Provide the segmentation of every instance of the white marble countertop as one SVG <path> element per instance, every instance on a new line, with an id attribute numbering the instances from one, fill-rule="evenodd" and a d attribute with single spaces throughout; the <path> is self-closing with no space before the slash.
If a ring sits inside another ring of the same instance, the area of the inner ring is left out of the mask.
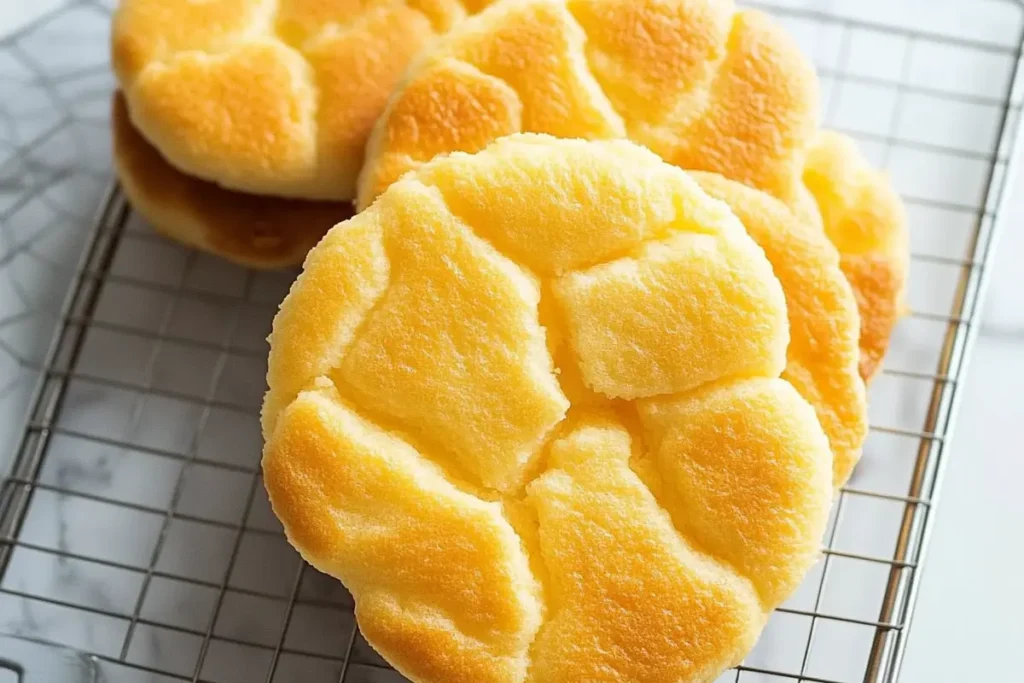
<path id="1" fill-rule="evenodd" d="M 35 502 L 22 534 L 44 550 L 20 549 L 0 586 L 0 632 L 54 639 L 94 652 L 189 676 L 206 627 L 214 634 L 201 677 L 221 683 L 260 681 L 266 656 L 283 628 L 285 651 L 276 681 L 300 683 L 338 680 L 336 664 L 324 658 L 345 642 L 352 619 L 341 610 L 351 600 L 337 584 L 307 573 L 298 594 L 307 598 L 287 620 L 283 616 L 298 565 L 269 512 L 253 466 L 259 447 L 254 411 L 262 389 L 263 338 L 274 306 L 288 284 L 288 276 L 252 274 L 164 242 L 133 220 L 115 256 L 95 317 L 110 327 L 89 332 L 77 369 L 105 382 L 73 381 L 58 425 L 68 432 L 51 442 Z M 65 0 L 0 1 L 0 348 L 0 469 L 2 473 L 56 320 L 55 312 L 85 234 L 64 227 L 86 225 L 109 176 L 107 112 L 111 82 L 106 66 L 106 13 L 114 0 L 82 0 L 45 30 L 8 44 L 3 39 L 56 8 Z M 1024 583 L 1019 579 L 1024 560 L 1024 451 L 1019 434 L 1024 427 L 1024 267 L 1024 173 L 1013 184 L 977 341 L 966 379 L 941 498 L 900 680 L 907 683 L 1011 680 L 1018 670 L 1006 657 L 1024 643 Z M 822 70 L 824 108 L 831 124 L 855 133 L 872 161 L 887 164 L 900 191 L 919 200 L 911 209 L 914 251 L 949 258 L 959 257 L 974 215 L 955 206 L 975 203 L 988 166 L 982 160 L 998 119 L 997 95 L 1009 72 L 1004 52 L 899 40 L 855 21 L 883 15 L 905 28 L 926 21 L 932 29 L 1011 46 L 1019 18 L 996 0 L 964 10 L 966 0 L 767 0 L 777 6 L 844 13 L 855 20 L 842 25 L 805 17 L 788 23 Z M 931 388 L 880 379 L 872 390 L 872 421 L 905 429 L 920 428 L 922 394 Z M 934 369 L 936 329 L 911 319 L 897 333 L 889 367 L 927 372 Z M 909 300 L 915 310 L 943 314 L 951 294 L 949 270 L 929 261 L 914 264 Z M 858 656 L 863 643 L 838 631 L 810 658 L 809 673 L 828 678 Z M 884 491 L 900 449 L 882 439 L 869 443 L 857 482 Z M 859 619 L 877 619 L 877 604 L 860 605 L 861 593 L 843 588 L 876 580 L 850 575 L 824 595 L 824 608 Z M 764 666 L 797 667 L 804 642 L 770 628 L 753 661 Z M 893 532 L 885 517 L 864 508 L 856 525 L 839 529 L 839 545 L 864 550 Z M 355 643 L 356 683 L 392 683 L 363 643 Z M 84 622 L 75 611 L 17 596 L 46 595 L 93 610 Z M 101 558 L 106 565 L 54 558 L 54 552 Z M 140 379 L 160 396 L 142 396 L 130 386 Z M 923 87 L 906 95 L 896 84 L 902 77 Z M 895 138 L 914 143 L 889 153 L 885 143 Z M 951 104 L 934 98 L 934 92 L 952 92 L 960 98 Z M 103 438 L 131 441 L 133 448 L 110 448 Z M 153 344 L 151 337 L 170 333 L 181 342 Z M 742 683 L 783 680 L 744 674 Z M 224 602 L 214 598 L 221 580 L 228 588 Z M 180 514 L 170 521 L 159 512 L 170 505 Z M 136 683 L 121 672 L 103 680 Z M 34 193 L 46 201 L 22 203 L 20 197 Z M 134 615 L 127 636 L 120 615 Z M 943 155 L 921 150 L 961 147 Z M 121 567 L 150 567 L 142 576 Z M 810 609 L 806 593 L 793 606 Z M 132 512 L 101 502 L 113 498 Z M 838 70 L 854 76 L 841 85 Z M 153 675 L 145 683 L 173 680 Z M 58 495 L 67 488 L 81 497 Z"/>

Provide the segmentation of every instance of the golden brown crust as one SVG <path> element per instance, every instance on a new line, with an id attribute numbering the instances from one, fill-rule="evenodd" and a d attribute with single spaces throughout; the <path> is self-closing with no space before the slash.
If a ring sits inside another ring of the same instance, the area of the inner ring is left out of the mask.
<path id="1" fill-rule="evenodd" d="M 121 185 L 132 204 L 158 231 L 170 237 L 243 265 L 261 268 L 277 268 L 301 263 L 307 253 L 334 224 L 349 217 L 353 210 L 349 203 L 319 202 L 285 199 L 245 194 L 224 189 L 212 183 L 185 175 L 168 164 L 131 124 L 123 97 L 116 93 L 113 101 L 112 116 L 114 163 Z"/>
<path id="2" fill-rule="evenodd" d="M 865 386 L 858 372 L 858 363 L 863 362 L 858 346 L 861 330 L 857 301 L 841 266 L 839 254 L 817 226 L 797 217 L 783 204 L 769 195 L 713 174 L 693 173 L 702 188 L 712 196 L 726 202 L 743 223 L 748 232 L 763 249 L 786 295 L 790 334 L 786 371 L 782 374 L 814 408 L 833 450 L 833 482 L 836 488 L 845 484 L 859 459 L 868 428 Z"/>
<path id="3" fill-rule="evenodd" d="M 285 522 L 291 542 L 319 569 L 344 579 L 356 598 L 356 615 L 368 641 L 418 680 L 438 681 L 467 680 L 491 681 L 520 680 L 526 669 L 525 651 L 542 615 L 539 591 L 515 532 L 503 518 L 499 504 L 482 501 L 450 484 L 439 470 L 395 436 L 382 431 L 341 403 L 333 389 L 304 393 L 281 414 L 281 426 L 267 446 L 264 473 L 277 512 Z M 348 519 L 331 519 L 331 510 L 343 510 Z"/>
<path id="4" fill-rule="evenodd" d="M 784 292 L 766 257 L 726 205 L 707 196 L 690 176 L 632 143 L 557 140 L 546 136 L 512 135 L 475 154 L 437 158 L 389 187 L 370 208 L 335 229 L 313 250 L 274 323 L 264 412 L 264 482 L 288 537 L 310 563 L 342 580 L 355 597 L 357 618 L 366 637 L 398 670 L 416 682 L 574 683 L 584 681 L 667 683 L 711 680 L 749 651 L 771 610 L 792 592 L 817 556 L 831 498 L 833 457 L 812 406 L 783 378 L 788 330 Z M 855 316 L 838 293 L 823 306 Z"/>
<path id="5" fill-rule="evenodd" d="M 239 191 L 316 200 L 352 200 L 367 136 L 409 61 L 436 36 L 464 17 L 467 10 L 459 0 L 372 1 L 344 0 L 122 0 L 113 22 L 112 62 L 135 125 L 169 162 L 184 172 Z"/>
<path id="6" fill-rule="evenodd" d="M 854 288 L 861 317 L 860 346 L 861 350 L 860 371 L 866 382 L 880 369 L 894 327 L 904 312 L 903 302 L 909 259 L 909 240 L 905 208 L 885 175 L 870 168 L 851 140 L 835 132 L 822 131 L 811 147 L 804 172 L 803 181 L 816 202 L 825 233 L 840 251 L 842 268 Z"/>
<path id="7" fill-rule="evenodd" d="M 359 206 L 365 207 L 387 183 L 440 151 L 476 151 L 489 141 L 480 131 L 509 132 L 510 124 L 519 122 L 515 130 L 594 139 L 629 136 L 682 168 L 715 172 L 767 191 L 789 203 L 797 195 L 806 144 L 815 131 L 817 119 L 817 81 L 813 69 L 790 38 L 766 16 L 756 12 L 735 12 L 731 1 L 673 0 L 666 2 L 622 0 L 529 0 L 492 7 L 466 21 L 436 43 L 420 63 L 412 67 L 379 121 L 367 149 L 366 164 L 360 179 Z M 457 90 L 487 77 L 503 81 L 509 91 L 476 92 L 473 108 L 415 108 L 409 100 L 423 100 L 423 93 Z M 470 77 L 465 65 L 479 73 Z M 464 65 L 453 69 L 452 60 Z"/>
<path id="8" fill-rule="evenodd" d="M 413 152 L 415 157 L 403 155 L 384 155 L 376 163 L 374 173 L 367 177 L 373 186 L 367 190 L 374 198 L 410 169 L 440 154 L 458 150 L 473 151 L 481 149 L 494 140 L 521 130 L 522 105 L 517 94 L 507 83 L 463 62 L 452 59 L 442 59 L 425 66 L 425 78 L 410 81 L 390 110 L 388 135 L 400 139 L 419 139 L 420 143 Z"/>
<path id="9" fill-rule="evenodd" d="M 757 12 L 744 11 L 736 14 L 728 40 L 726 56 L 709 90 L 709 104 L 701 116 L 675 138 L 675 146 L 664 154 L 666 159 L 685 169 L 711 171 L 766 191 L 787 203 L 792 202 L 799 188 L 799 175 L 805 153 L 806 141 L 812 136 L 817 124 L 818 83 L 813 68 L 786 33 L 768 17 Z"/>

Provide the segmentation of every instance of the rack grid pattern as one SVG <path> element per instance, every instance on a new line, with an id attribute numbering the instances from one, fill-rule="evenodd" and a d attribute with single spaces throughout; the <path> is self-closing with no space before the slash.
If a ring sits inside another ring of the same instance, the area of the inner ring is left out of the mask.
<path id="1" fill-rule="evenodd" d="M 353 623 L 351 598 L 338 583 L 307 567 L 287 545 L 260 485 L 258 413 L 270 321 L 294 274 L 246 271 L 156 237 L 130 209 L 115 186 L 99 196 L 109 171 L 105 137 L 110 83 L 104 59 L 109 2 L 72 1 L 0 41 L 0 84 L 35 103 L 2 98 L 0 121 L 0 286 L 15 293 L 0 309 L 0 407 L 27 417 L 7 427 L 12 457 L 9 476 L 0 481 L 0 631 L 65 644 L 93 654 L 109 681 L 388 683 L 403 681 L 363 641 Z M 887 168 L 906 200 L 912 223 L 911 312 L 898 329 L 883 372 L 870 389 L 872 428 L 861 466 L 837 499 L 822 558 L 797 595 L 774 615 L 760 643 L 742 666 L 719 679 L 729 683 L 893 681 L 898 673 L 962 380 L 1007 179 L 1021 105 L 1019 75 L 1024 16 L 1016 3 L 998 0 L 962 2 L 779 0 L 763 6 L 786 22 L 820 67 L 824 122 L 856 137 L 872 162 Z M 69 293 L 59 311 L 51 304 L 62 290 Z M 81 62 L 85 45 L 95 64 Z"/>

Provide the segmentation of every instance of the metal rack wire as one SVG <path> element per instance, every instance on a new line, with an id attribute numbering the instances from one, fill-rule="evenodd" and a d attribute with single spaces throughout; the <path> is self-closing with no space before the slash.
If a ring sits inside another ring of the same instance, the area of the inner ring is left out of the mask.
<path id="1" fill-rule="evenodd" d="M 7 426 L 13 459 L 0 487 L 0 631 L 69 645 L 93 654 L 107 681 L 307 682 L 380 683 L 399 681 L 354 629 L 351 599 L 340 585 L 305 566 L 287 545 L 266 503 L 259 476 L 258 408 L 264 375 L 265 339 L 273 313 L 293 274 L 270 274 L 237 269 L 158 238 L 133 215 L 115 186 L 100 198 L 99 185 L 107 176 L 105 34 L 109 4 L 87 0 L 67 4 L 0 41 L 0 84 L 13 94 L 0 107 L 0 291 L 12 290 L 17 305 L 0 302 L 0 358 L 2 410 L 27 416 Z M 779 1 L 764 6 L 781 17 L 813 56 L 821 74 L 826 122 L 855 136 L 873 162 L 887 166 L 907 202 L 912 220 L 911 315 L 900 325 L 882 375 L 871 389 L 873 427 L 862 465 L 838 499 L 822 561 L 796 596 L 775 614 L 754 654 L 721 681 L 893 681 L 898 674 L 962 380 L 1010 169 L 1018 114 L 1024 18 L 1017 4 L 1001 0 L 966 3 Z M 83 61 L 81 45 L 100 45 L 94 65 Z M 61 308 L 51 306 L 57 291 L 69 292 Z M 36 97 L 36 109 L 8 103 Z M 58 46 L 78 45 L 71 59 Z M 91 221 L 83 212 L 99 205 Z"/>

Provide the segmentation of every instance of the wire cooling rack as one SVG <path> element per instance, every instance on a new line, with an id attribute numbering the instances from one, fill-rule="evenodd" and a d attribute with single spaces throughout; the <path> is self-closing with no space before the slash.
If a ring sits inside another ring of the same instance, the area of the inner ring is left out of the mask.
<path id="1" fill-rule="evenodd" d="M 354 628 L 351 598 L 339 584 L 306 567 L 286 543 L 260 486 L 258 417 L 270 320 L 293 275 L 241 270 L 159 238 L 135 217 L 116 188 L 109 189 L 108 74 L 106 48 L 110 2 L 78 1 L 47 10 L 0 41 L 0 447 L 0 546 L 0 632 L 65 645 L 90 653 L 97 667 L 87 680 L 165 682 L 389 683 L 403 680 L 372 652 Z M 754 653 L 720 680 L 746 683 L 795 680 L 834 683 L 895 680 L 898 674 L 964 366 L 972 339 L 987 259 L 998 223 L 1020 103 L 1017 87 L 1024 19 L 1018 4 L 1000 0 L 778 0 L 765 8 L 781 17 L 820 67 L 825 122 L 856 137 L 872 163 L 887 167 L 907 202 L 912 225 L 911 313 L 898 328 L 883 373 L 870 388 L 872 427 L 863 461 L 835 507 L 823 559 L 799 591 L 772 619 Z"/>

